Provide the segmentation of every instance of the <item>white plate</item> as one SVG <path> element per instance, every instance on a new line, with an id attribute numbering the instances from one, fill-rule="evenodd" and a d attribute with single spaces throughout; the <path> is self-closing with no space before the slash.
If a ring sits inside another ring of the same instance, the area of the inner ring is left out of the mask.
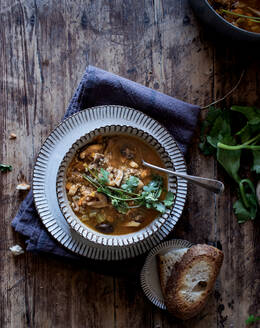
<path id="1" fill-rule="evenodd" d="M 172 239 L 174 240 L 167 241 L 160 244 L 151 250 L 147 257 L 141 272 L 140 279 L 142 288 L 145 294 L 150 301 L 155 305 L 161 309 L 166 309 L 161 288 L 156 258 L 157 254 L 164 254 L 173 249 L 189 248 L 193 245 L 189 241 L 178 239 Z"/>
<path id="2" fill-rule="evenodd" d="M 56 191 L 56 179 L 58 170 L 62 160 L 74 143 L 84 135 L 90 132 L 105 126 L 117 125 L 128 126 L 141 130 L 149 134 L 162 145 L 170 158 L 170 167 L 180 172 L 186 172 L 186 168 L 184 159 L 174 139 L 164 127 L 156 121 L 139 111 L 126 107 L 110 105 L 95 107 L 84 110 L 69 117 L 56 127 L 45 141 L 38 155 L 34 169 L 33 180 L 33 193 L 36 207 L 44 225 L 54 238 L 71 251 L 83 256 L 93 259 L 108 260 L 117 260 L 130 258 L 142 254 L 156 245 L 171 232 L 182 213 L 186 198 L 187 190 L 187 182 L 180 178 L 175 179 L 176 193 L 175 202 L 171 213 L 156 232 L 149 230 L 144 234 L 144 238 L 133 244 L 127 245 L 124 244 L 115 246 L 108 242 L 107 245 L 99 244 L 90 241 L 71 229 L 61 212 L 58 203 Z"/>

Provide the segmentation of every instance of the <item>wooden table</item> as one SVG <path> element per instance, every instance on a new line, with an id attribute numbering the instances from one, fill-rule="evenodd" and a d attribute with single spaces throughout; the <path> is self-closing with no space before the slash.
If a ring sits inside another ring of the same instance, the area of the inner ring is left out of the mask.
<path id="1" fill-rule="evenodd" d="M 224 251 L 225 259 L 215 290 L 206 307 L 197 318 L 183 322 L 154 307 L 144 296 L 139 284 L 138 269 L 133 268 L 136 274 L 118 276 L 92 272 L 91 268 L 45 255 L 34 255 L 29 252 L 14 258 L 8 248 L 16 243 L 23 244 L 23 238 L 12 231 L 10 224 L 24 195 L 15 190 L 16 185 L 24 179 L 30 182 L 37 151 L 49 133 L 61 119 L 87 64 L 91 64 L 110 71 L 185 101 L 201 105 L 205 105 L 227 93 L 238 80 L 243 69 L 247 70 L 240 85 L 225 104 L 242 104 L 259 105 L 259 58 L 250 56 L 250 61 L 242 51 L 249 48 L 242 46 L 237 48 L 206 32 L 194 16 L 186 0 L 113 1 L 101 0 L 92 1 L 68 0 L 3 0 L 0 5 L 0 36 L 1 44 L 0 77 L 1 162 L 12 164 L 14 168 L 12 172 L 1 175 L 1 225 L 0 288 L 1 292 L 0 313 L 0 326 L 8 328 L 23 327 L 77 327 L 113 327 L 117 328 L 150 327 L 158 328 L 175 327 L 203 328 L 222 327 L 245 327 L 245 320 L 249 314 L 259 314 L 260 277 L 259 250 L 259 223 L 249 222 L 239 226 L 232 210 L 234 187 L 225 173 L 212 158 L 206 158 L 197 150 L 198 136 L 194 138 L 194 142 L 187 157 L 188 171 L 193 174 L 222 179 L 226 185 L 226 193 L 218 198 L 195 186 L 190 187 L 186 208 L 172 236 L 189 240 L 195 243 L 207 243 L 216 245 Z M 8 140 L 11 132 L 17 135 L 17 140 Z"/>

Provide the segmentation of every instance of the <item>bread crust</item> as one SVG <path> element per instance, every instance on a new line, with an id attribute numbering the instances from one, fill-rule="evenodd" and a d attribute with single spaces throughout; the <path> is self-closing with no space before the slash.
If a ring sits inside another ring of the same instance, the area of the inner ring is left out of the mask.
<path id="1" fill-rule="evenodd" d="M 208 297 L 212 290 L 221 267 L 224 257 L 223 252 L 212 246 L 204 244 L 199 244 L 191 247 L 182 258 L 182 260 L 173 267 L 170 278 L 168 280 L 165 291 L 165 300 L 168 311 L 178 318 L 185 320 L 197 315 L 205 305 Z M 198 300 L 189 302 L 183 299 L 181 292 L 181 288 L 183 288 L 185 277 L 195 264 L 202 262 L 202 261 L 207 263 L 210 268 L 209 277 L 206 287 L 201 296 Z"/>

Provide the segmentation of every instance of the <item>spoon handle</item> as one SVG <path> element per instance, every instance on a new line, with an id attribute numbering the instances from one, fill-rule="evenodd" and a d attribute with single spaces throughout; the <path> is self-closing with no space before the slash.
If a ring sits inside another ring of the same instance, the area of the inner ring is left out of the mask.
<path id="1" fill-rule="evenodd" d="M 217 194 L 221 194 L 224 190 L 224 184 L 220 181 L 212 179 L 195 176 L 193 176 L 183 173 L 174 171 L 156 166 L 152 164 L 148 163 L 143 160 L 143 165 L 166 173 L 171 174 L 175 176 L 180 177 L 188 181 L 192 182 Z"/>

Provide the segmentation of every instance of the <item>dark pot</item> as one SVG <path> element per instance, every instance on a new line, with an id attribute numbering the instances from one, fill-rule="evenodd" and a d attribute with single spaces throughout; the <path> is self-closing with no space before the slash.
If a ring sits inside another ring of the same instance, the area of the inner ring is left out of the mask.
<path id="1" fill-rule="evenodd" d="M 214 30 L 223 34 L 227 38 L 231 39 L 235 41 L 252 42 L 256 42 L 260 43 L 260 33 L 255 33 L 244 30 L 233 25 L 227 21 L 218 14 L 216 12 L 210 5 L 207 0 L 189 0 L 192 7 L 195 13 L 203 22 L 209 26 Z"/>

